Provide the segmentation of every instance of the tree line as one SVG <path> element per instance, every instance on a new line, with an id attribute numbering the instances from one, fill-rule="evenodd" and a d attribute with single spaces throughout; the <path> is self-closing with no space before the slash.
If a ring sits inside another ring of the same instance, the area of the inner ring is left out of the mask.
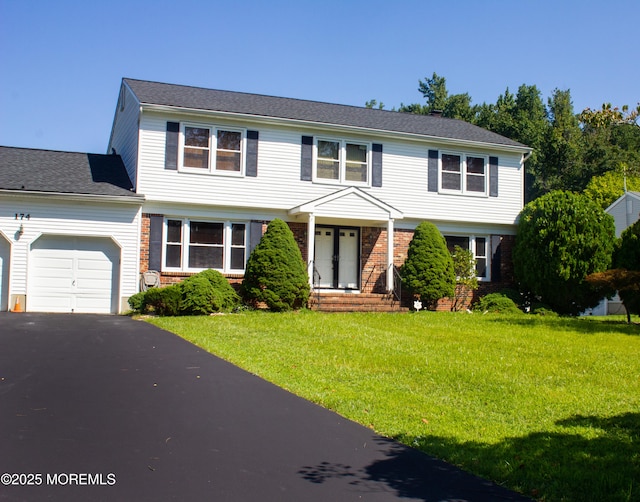
<path id="1" fill-rule="evenodd" d="M 640 114 L 640 102 L 633 109 L 626 105 L 617 108 L 606 102 L 600 109 L 585 109 L 578 113 L 574 110 L 570 90 L 555 89 L 545 103 L 539 89 L 534 85 L 522 84 L 514 95 L 508 88 L 492 103 L 473 104 L 470 93 L 449 94 L 445 78 L 433 72 L 433 76 L 419 81 L 418 90 L 424 98 L 424 103 L 402 104 L 395 111 L 418 114 L 440 113 L 444 117 L 463 120 L 497 133 L 533 148 L 533 153 L 526 163 L 526 202 L 556 190 L 583 192 L 605 209 L 624 192 L 625 180 L 628 189 L 640 191 L 640 127 L 637 122 Z M 366 107 L 383 109 L 385 104 L 373 100 L 366 102 Z"/>

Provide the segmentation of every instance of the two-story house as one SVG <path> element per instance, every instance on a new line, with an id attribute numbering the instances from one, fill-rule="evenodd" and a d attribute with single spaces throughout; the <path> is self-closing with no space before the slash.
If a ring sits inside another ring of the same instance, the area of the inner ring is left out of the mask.
<path id="1" fill-rule="evenodd" d="M 313 290 L 353 296 L 375 293 L 383 295 L 398 286 L 392 270 L 403 263 L 415 227 L 424 219 L 435 223 L 452 247 L 456 244 L 469 248 L 477 259 L 477 274 L 485 290 L 511 282 L 510 255 L 518 216 L 524 201 L 524 162 L 532 150 L 519 143 L 464 122 L 435 115 L 425 116 L 317 102 L 126 79 L 122 80 L 107 156 L 122 159 L 140 212 L 129 222 L 137 231 L 136 264 L 120 261 L 117 311 L 122 310 L 142 272 L 157 271 L 165 285 L 207 268 L 219 270 L 233 282 L 240 282 L 249 254 L 272 219 L 283 218 L 293 231 L 307 266 Z M 18 280 L 9 279 L 15 294 L 22 293 L 29 309 L 29 294 Z M 4 233 L 8 248 L 13 246 L 12 227 Z M 127 245 L 114 238 L 124 256 Z M 25 260 L 14 252 L 10 261 Z"/>

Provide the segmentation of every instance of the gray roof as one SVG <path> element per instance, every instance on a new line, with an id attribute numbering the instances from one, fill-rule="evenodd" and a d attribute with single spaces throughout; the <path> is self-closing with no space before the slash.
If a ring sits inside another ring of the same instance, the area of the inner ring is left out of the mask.
<path id="1" fill-rule="evenodd" d="M 316 123 L 337 125 L 439 138 L 486 143 L 503 146 L 530 149 L 524 145 L 500 135 L 460 120 L 427 115 L 419 115 L 360 107 L 262 95 L 202 88 L 129 79 L 122 79 L 134 93 L 141 104 L 159 105 L 189 109 L 233 113 L 259 117 L 271 117 Z"/>
<path id="2" fill-rule="evenodd" d="M 107 155 L 54 151 L 0 146 L 0 189 L 6 190 L 77 194 L 135 197 L 141 197 L 132 191 L 133 187 L 119 155 Z"/>

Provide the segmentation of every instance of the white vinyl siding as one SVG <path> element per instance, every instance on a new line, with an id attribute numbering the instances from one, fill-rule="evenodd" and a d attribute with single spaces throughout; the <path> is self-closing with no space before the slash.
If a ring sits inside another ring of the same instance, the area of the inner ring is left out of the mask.
<path id="1" fill-rule="evenodd" d="M 11 251 L 11 245 L 9 240 L 5 238 L 3 234 L 0 231 L 0 311 L 5 311 L 9 309 L 8 297 L 9 281 L 8 283 Z"/>
<path id="2" fill-rule="evenodd" d="M 99 237 L 109 238 L 120 247 L 119 310 L 126 309 L 126 298 L 138 292 L 139 280 L 139 253 L 140 205 L 106 202 L 87 202 L 83 200 L 68 200 L 64 197 L 58 197 L 47 202 L 47 197 L 0 197 L 0 231 L 12 240 L 12 249 L 10 281 L 10 296 L 27 294 L 27 280 L 31 245 L 44 235 Z M 15 219 L 15 213 L 29 214 L 29 219 L 21 222 Z M 17 235 L 21 224 L 23 225 L 23 235 Z"/>
<path id="3" fill-rule="evenodd" d="M 139 104 L 134 96 L 125 85 L 119 101 L 107 153 L 113 153 L 114 150 L 122 159 L 130 179 L 135 188 L 137 185 L 138 139 L 138 126 L 140 111 Z M 119 106 L 122 103 L 124 107 Z"/>
<path id="4" fill-rule="evenodd" d="M 321 130 L 300 130 L 298 126 L 284 127 L 268 124 L 231 121 L 227 124 L 218 119 L 211 121 L 220 127 L 243 128 L 259 131 L 258 162 L 258 176 L 250 178 L 233 176 L 205 176 L 195 173 L 164 170 L 164 157 L 167 120 L 202 123 L 188 116 L 168 117 L 158 113 L 145 112 L 142 116 L 141 127 L 139 189 L 149 202 L 176 204 L 188 203 L 232 210 L 245 210 L 285 212 L 294 207 L 326 196 L 346 187 L 329 183 L 317 183 L 301 181 L 301 136 L 306 135 L 321 138 L 331 137 Z M 481 157 L 496 156 L 499 160 L 499 197 L 479 197 L 427 192 L 427 158 L 429 149 L 456 151 L 433 142 L 391 139 L 380 136 L 346 135 L 350 142 L 366 144 L 383 143 L 382 166 L 383 187 L 359 187 L 376 198 L 402 212 L 405 219 L 451 221 L 463 224 L 484 223 L 513 226 L 523 205 L 523 173 L 520 153 L 467 148 L 463 151 L 469 155 Z"/>

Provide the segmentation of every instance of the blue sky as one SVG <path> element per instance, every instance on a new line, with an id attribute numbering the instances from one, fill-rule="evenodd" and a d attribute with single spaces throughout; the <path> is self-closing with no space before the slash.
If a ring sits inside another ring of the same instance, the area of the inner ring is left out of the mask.
<path id="1" fill-rule="evenodd" d="M 507 87 L 514 93 L 521 84 L 537 85 L 545 102 L 555 88 L 570 89 L 576 113 L 586 107 L 599 108 L 603 102 L 635 106 L 640 100 L 640 45 L 637 33 L 640 5 L 637 0 L 580 1 L 568 0 L 452 0 L 447 2 L 431 0 L 220 1 L 110 0 L 0 0 L 0 145 L 101 153 L 106 152 L 120 81 L 125 77 L 362 106 L 373 98 L 389 107 L 424 101 L 417 89 L 419 80 L 436 73 L 447 78 L 449 93 L 469 92 L 475 103 L 494 102 Z"/>

